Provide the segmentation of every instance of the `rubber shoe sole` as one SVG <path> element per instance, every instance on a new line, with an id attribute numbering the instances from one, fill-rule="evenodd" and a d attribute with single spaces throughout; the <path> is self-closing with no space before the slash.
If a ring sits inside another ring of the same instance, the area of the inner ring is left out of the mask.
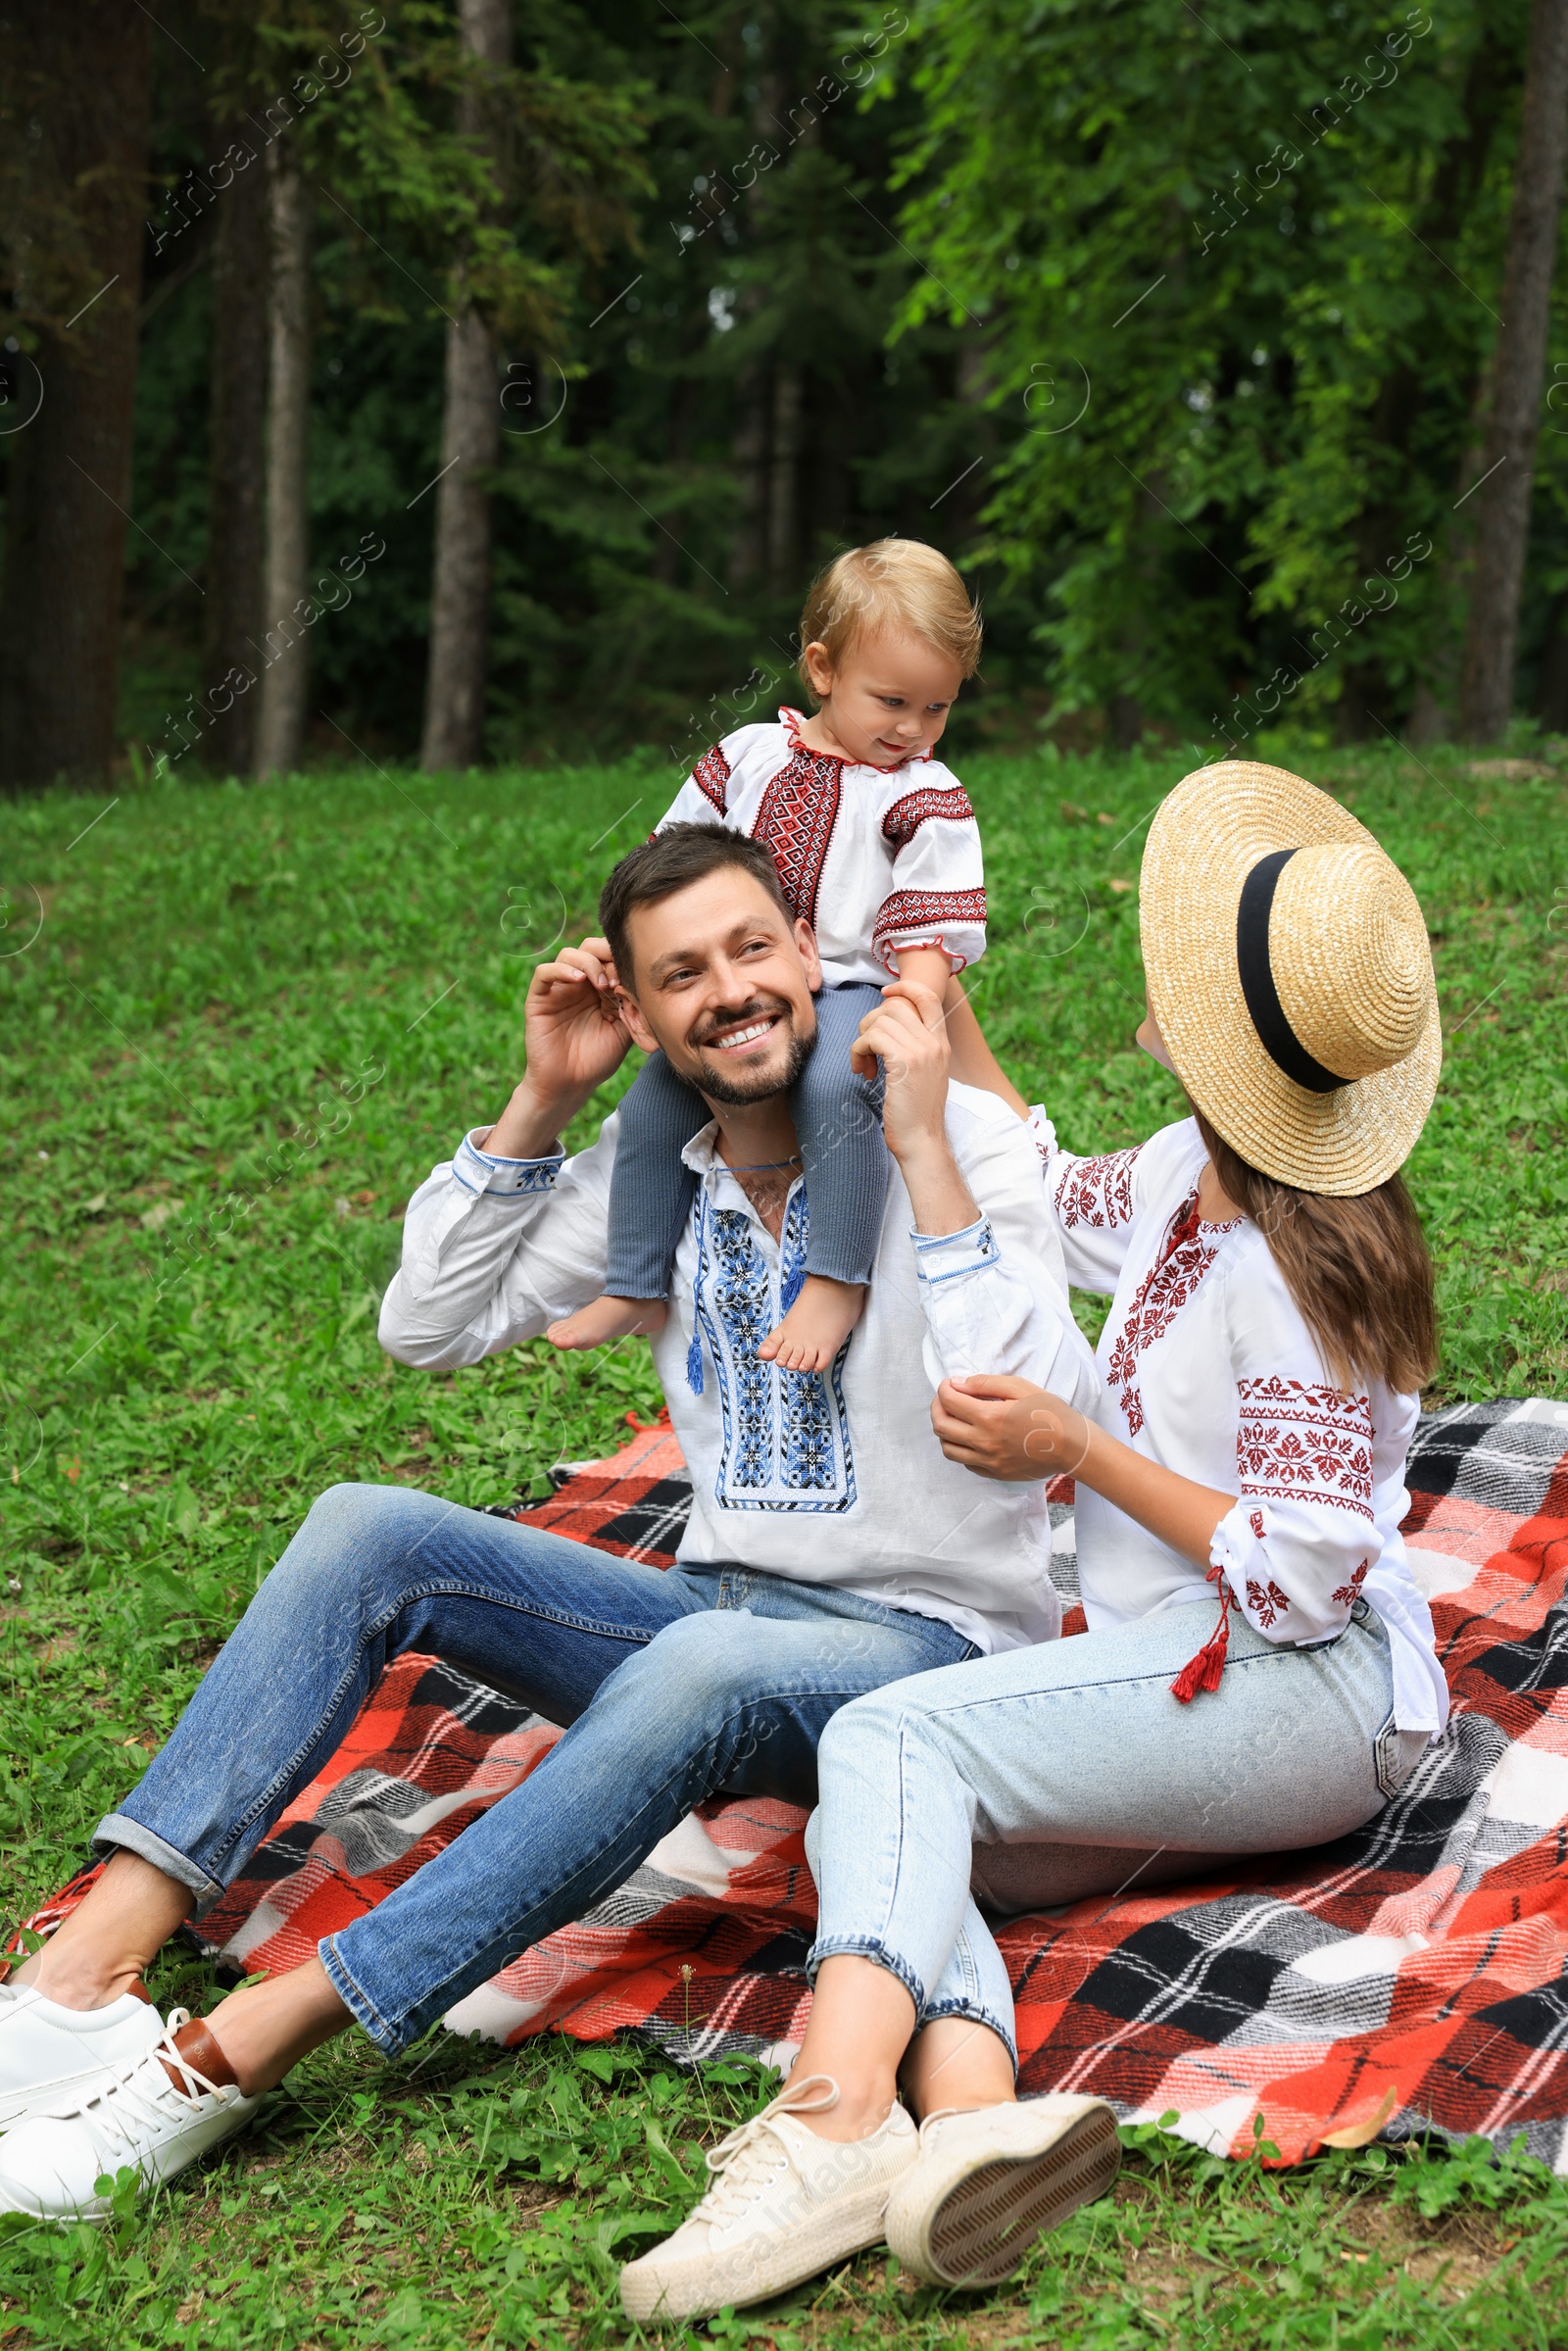
<path id="1" fill-rule="evenodd" d="M 1059 2226 L 1077 2209 L 1106 2193 L 1118 2176 L 1122 2150 L 1114 2119 L 1107 2107 L 1097 2106 L 1073 2122 L 1042 2152 L 998 2157 L 970 2169 L 932 2203 L 919 2193 L 919 2166 L 895 2188 L 886 2216 L 887 2242 L 900 2263 L 930 2282 L 957 2286 L 990 2286 L 1012 2275 L 1041 2236 Z"/>

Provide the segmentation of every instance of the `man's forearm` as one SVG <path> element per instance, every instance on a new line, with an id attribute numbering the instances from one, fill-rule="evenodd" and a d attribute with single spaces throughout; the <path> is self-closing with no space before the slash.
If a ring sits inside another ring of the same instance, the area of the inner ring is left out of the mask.
<path id="1" fill-rule="evenodd" d="M 979 1220 L 980 1211 L 954 1157 L 945 1132 L 904 1148 L 897 1155 L 910 1200 L 916 1231 L 927 1237 L 962 1232 Z"/>
<path id="2" fill-rule="evenodd" d="M 537 1159 L 553 1155 L 564 1131 L 591 1096 L 586 1091 L 580 1097 L 542 1093 L 526 1076 L 519 1083 L 500 1118 L 477 1143 L 477 1148 L 501 1158 Z"/>

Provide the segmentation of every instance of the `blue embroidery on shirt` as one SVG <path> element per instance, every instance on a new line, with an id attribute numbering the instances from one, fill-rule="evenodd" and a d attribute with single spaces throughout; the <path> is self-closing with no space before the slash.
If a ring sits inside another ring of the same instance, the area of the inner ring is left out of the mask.
<path id="1" fill-rule="evenodd" d="M 523 1198 L 552 1191 L 564 1164 L 564 1154 L 559 1152 L 550 1158 L 529 1162 L 502 1162 L 479 1151 L 466 1138 L 453 1164 L 454 1177 L 466 1190 L 494 1198 Z M 514 1170 L 499 1186 L 487 1181 L 472 1184 L 463 1172 L 462 1161 L 465 1155 L 487 1179 L 498 1170 Z"/>
<path id="2" fill-rule="evenodd" d="M 723 1440 L 714 1496 L 721 1508 L 843 1512 L 857 1497 L 841 1374 L 849 1341 L 826 1376 L 782 1371 L 759 1358 L 756 1347 L 780 1319 L 782 1292 L 803 1268 L 809 1216 L 804 1184 L 789 1202 L 781 1240 L 779 1284 L 776 1289 L 749 1217 L 742 1210 L 712 1209 L 701 1200 L 711 1272 L 697 1304 L 718 1380 Z"/>

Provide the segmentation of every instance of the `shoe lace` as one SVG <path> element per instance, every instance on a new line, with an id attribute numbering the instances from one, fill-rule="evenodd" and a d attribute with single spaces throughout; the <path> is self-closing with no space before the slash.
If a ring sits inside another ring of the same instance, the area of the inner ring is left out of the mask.
<path id="1" fill-rule="evenodd" d="M 922 2149 L 939 2134 L 941 2126 L 958 2118 L 965 2110 L 954 2109 L 935 2109 L 924 2117 L 919 2126 L 919 2137 Z"/>
<path id="2" fill-rule="evenodd" d="M 175 2034 L 190 2020 L 187 2009 L 172 2009 L 162 2038 L 142 2055 L 123 2064 L 88 2097 L 73 2110 L 88 2129 L 105 2157 L 134 2156 L 138 2139 L 150 2126 L 167 2125 L 179 2110 L 172 2101 L 185 2107 L 203 2095 L 223 2095 L 220 2086 L 201 2074 L 175 2044 Z M 172 2066 L 180 2079 L 177 2085 L 165 2068 Z"/>
<path id="3" fill-rule="evenodd" d="M 781 2116 L 828 2111 L 839 2102 L 837 2082 L 825 2075 L 808 2077 L 784 2091 L 759 2114 L 726 2135 L 705 2158 L 713 2181 L 690 2218 L 720 2224 L 740 2217 L 769 2179 L 790 2166 L 793 2151 L 777 2125 Z M 803 2093 L 815 2090 L 826 2094 L 808 2097 Z"/>

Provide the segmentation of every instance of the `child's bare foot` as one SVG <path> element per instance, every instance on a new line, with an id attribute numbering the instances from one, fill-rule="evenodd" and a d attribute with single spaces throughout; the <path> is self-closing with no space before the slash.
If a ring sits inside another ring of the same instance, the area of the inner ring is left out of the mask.
<path id="1" fill-rule="evenodd" d="M 642 1300 L 606 1295 L 590 1305 L 547 1327 L 546 1338 L 562 1349 L 586 1349 L 628 1336 L 652 1333 L 662 1328 L 667 1312 L 663 1299 Z"/>
<path id="2" fill-rule="evenodd" d="M 790 1371 L 820 1372 L 829 1368 L 862 1312 L 866 1293 L 864 1285 L 844 1283 L 825 1277 L 808 1275 L 797 1299 L 777 1326 L 759 1346 L 758 1355 Z"/>

